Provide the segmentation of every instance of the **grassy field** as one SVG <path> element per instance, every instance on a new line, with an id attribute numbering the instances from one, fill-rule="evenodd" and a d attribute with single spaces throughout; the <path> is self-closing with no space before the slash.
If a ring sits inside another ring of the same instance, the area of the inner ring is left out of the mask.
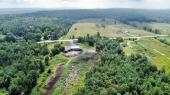
<path id="1" fill-rule="evenodd" d="M 148 24 L 148 26 L 154 29 L 159 29 L 160 30 L 162 34 L 170 34 L 170 24 L 166 23 L 150 23 L 152 24 Z"/>
<path id="2" fill-rule="evenodd" d="M 144 38 L 146 39 L 142 39 L 139 41 L 135 42 L 131 42 L 131 44 L 132 48 L 126 48 L 124 49 L 127 55 L 128 53 L 128 55 L 135 52 L 138 53 L 142 53 L 147 55 L 152 64 L 156 65 L 159 68 L 157 69 L 161 69 L 163 68 L 168 72 L 170 72 L 170 46 L 166 45 L 162 43 L 156 39 L 152 38 Z"/>
<path id="3" fill-rule="evenodd" d="M 117 23 L 119 24 L 112 24 L 114 23 L 106 24 L 101 23 L 89 22 L 77 22 L 79 23 L 74 24 L 66 36 L 62 37 L 63 39 L 67 39 L 73 36 L 75 37 L 79 37 L 79 36 L 83 37 L 87 35 L 88 34 L 92 35 L 96 35 L 97 33 L 98 32 L 99 32 L 101 36 L 110 37 L 110 38 L 113 37 L 120 37 L 137 36 L 143 36 L 156 35 L 154 34 L 149 32 L 143 31 L 145 30 L 139 29 L 128 25 Z"/>

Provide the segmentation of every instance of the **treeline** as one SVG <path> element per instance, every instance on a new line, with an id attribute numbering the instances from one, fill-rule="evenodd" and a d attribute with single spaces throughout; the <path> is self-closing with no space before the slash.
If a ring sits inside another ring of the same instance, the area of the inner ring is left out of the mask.
<path id="1" fill-rule="evenodd" d="M 155 29 L 145 26 L 142 28 L 146 31 L 151 32 L 157 34 L 161 34 L 161 31 L 159 29 Z"/>
<path id="2" fill-rule="evenodd" d="M 0 16 L 0 34 L 5 35 L 6 35 L 7 39 L 7 41 L 24 40 L 28 41 L 29 40 L 39 41 L 42 40 L 47 40 L 52 39 L 50 40 L 55 40 L 62 36 L 67 34 L 67 33 L 71 27 L 73 23 L 73 21 L 69 20 L 61 19 L 54 17 L 45 17 L 41 16 L 37 17 L 34 17 L 34 15 L 27 16 L 13 15 L 7 15 L 3 16 Z"/>
<path id="3" fill-rule="evenodd" d="M 85 83 L 85 87 L 84 88 L 79 90 L 77 94 L 78 95 L 169 95 L 170 91 L 170 78 L 169 74 L 165 73 L 165 70 L 163 69 L 159 71 L 156 66 L 150 64 L 146 56 L 139 54 L 131 54 L 133 55 L 127 57 L 124 53 L 119 41 L 121 40 L 117 40 L 113 41 L 107 39 L 103 39 L 98 41 L 96 45 L 96 49 L 100 52 L 101 56 L 101 61 L 96 64 L 86 75 Z"/>
<path id="4" fill-rule="evenodd" d="M 32 88 L 36 85 L 37 79 L 39 76 L 39 74 L 45 70 L 45 65 L 47 65 L 49 58 L 46 57 L 44 61 L 44 57 L 49 54 L 46 44 L 42 46 L 32 42 L 14 42 L 16 43 L 10 42 L 3 42 L 1 43 L 0 44 L 0 87 L 1 91 L 2 89 L 6 91 L 10 95 L 27 95 L 31 92 Z"/>
<path id="5" fill-rule="evenodd" d="M 100 39 L 102 38 L 99 32 L 96 33 L 98 34 L 93 35 L 87 34 L 86 36 L 82 37 L 78 37 L 77 40 L 78 38 L 78 43 L 86 43 L 90 46 L 92 46 L 92 47 L 96 45 L 95 42 Z M 76 38 L 74 36 L 71 38 Z M 103 38 L 104 38 L 104 37 L 103 36 Z"/>
<path id="6" fill-rule="evenodd" d="M 142 24 L 139 22 L 132 22 L 128 24 L 131 25 L 135 27 L 140 28 L 148 32 L 154 33 L 157 34 L 161 34 L 161 30 L 157 29 L 155 29 L 153 28 L 148 25 L 146 24 L 148 23 Z"/>

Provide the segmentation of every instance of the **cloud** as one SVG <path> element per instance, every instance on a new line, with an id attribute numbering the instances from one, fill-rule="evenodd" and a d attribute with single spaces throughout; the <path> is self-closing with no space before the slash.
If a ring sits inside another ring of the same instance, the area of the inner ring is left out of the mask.
<path id="1" fill-rule="evenodd" d="M 170 8 L 170 0 L 0 0 L 0 7 L 3 8 L 56 8 L 60 9 L 77 8 L 85 9 L 98 8 L 139 8 L 156 9 L 165 9 Z"/>

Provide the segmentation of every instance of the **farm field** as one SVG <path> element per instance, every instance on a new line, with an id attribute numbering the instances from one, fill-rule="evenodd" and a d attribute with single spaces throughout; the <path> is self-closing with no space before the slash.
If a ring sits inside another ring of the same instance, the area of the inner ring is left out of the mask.
<path id="1" fill-rule="evenodd" d="M 135 52 L 138 53 L 142 53 L 148 56 L 148 57 L 152 64 L 156 65 L 159 68 L 157 69 L 161 69 L 163 68 L 168 72 L 170 72 L 170 46 L 167 45 L 162 43 L 158 40 L 153 38 L 145 38 L 138 41 L 134 42 L 131 42 L 131 44 L 132 48 L 125 48 L 124 50 L 128 55 Z"/>
<path id="2" fill-rule="evenodd" d="M 116 24 L 110 23 L 109 24 L 96 22 L 97 23 L 93 22 L 79 22 L 75 24 L 74 24 L 66 36 L 62 37 L 62 39 L 66 39 L 70 38 L 74 36 L 75 37 L 81 37 L 79 36 L 83 37 L 87 35 L 88 34 L 92 35 L 96 35 L 99 32 L 101 36 L 112 38 L 113 37 L 125 37 L 142 36 L 148 36 L 155 35 L 155 34 L 148 32 L 144 31 L 144 30 L 133 27 L 132 26 L 119 23 Z"/>

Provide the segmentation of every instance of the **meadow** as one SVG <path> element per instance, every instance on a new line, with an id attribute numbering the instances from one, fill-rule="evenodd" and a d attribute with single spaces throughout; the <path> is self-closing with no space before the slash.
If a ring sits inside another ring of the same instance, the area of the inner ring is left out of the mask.
<path id="1" fill-rule="evenodd" d="M 142 29 L 138 28 L 128 25 L 120 23 L 119 22 L 115 23 L 113 21 L 107 22 L 102 22 L 91 20 L 93 21 L 80 21 L 74 24 L 69 31 L 68 34 L 61 38 L 64 39 L 68 39 L 74 37 L 72 36 L 77 37 L 83 37 L 87 35 L 88 34 L 92 35 L 96 35 L 99 32 L 101 36 L 112 38 L 115 37 L 125 37 L 142 36 L 148 36 L 155 35 L 155 34 L 145 31 Z"/>
<path id="2" fill-rule="evenodd" d="M 154 29 L 156 29 L 160 30 L 161 34 L 168 34 L 169 36 L 170 32 L 169 33 L 170 29 L 170 24 L 166 23 L 151 23 L 147 25 L 150 25 L 148 26 Z"/>

